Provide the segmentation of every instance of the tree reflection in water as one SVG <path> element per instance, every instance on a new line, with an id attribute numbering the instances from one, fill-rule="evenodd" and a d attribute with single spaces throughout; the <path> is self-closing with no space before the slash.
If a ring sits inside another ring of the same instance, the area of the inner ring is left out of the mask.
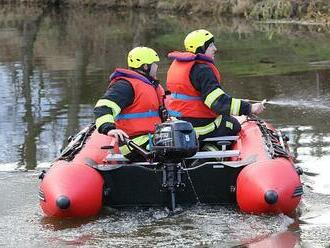
<path id="1" fill-rule="evenodd" d="M 161 56 L 159 77 L 164 83 L 169 62 L 165 57 L 168 51 L 182 49 L 185 34 L 192 29 L 206 26 L 215 34 L 220 54 L 217 59 L 224 77 L 223 85 L 229 93 L 238 97 L 254 99 L 280 99 L 286 101 L 310 101 L 329 106 L 329 74 L 327 53 L 328 34 L 319 32 L 313 27 L 262 24 L 256 25 L 237 19 L 225 19 L 172 16 L 160 13 L 122 10 L 122 11 L 55 9 L 43 11 L 28 8 L 23 11 L 18 8 L 12 8 L 3 12 L 0 19 L 1 44 L 0 49 L 0 64 L 6 68 L 8 77 L 2 82 L 11 90 L 9 95 L 4 96 L 8 103 L 15 99 L 12 109 L 5 108 L 5 116 L 11 116 L 15 112 L 13 117 L 2 122 L 0 127 L 5 135 L 5 140 L 12 140 L 11 153 L 5 151 L 0 160 L 4 162 L 19 162 L 19 168 L 33 169 L 38 163 L 52 160 L 65 143 L 66 138 L 93 121 L 93 107 L 96 101 L 104 92 L 107 86 L 107 77 L 115 67 L 126 67 L 126 54 L 134 46 L 143 45 L 155 48 Z M 329 135 L 329 122 L 326 111 L 316 107 L 308 109 L 301 106 L 284 106 L 269 106 L 267 111 L 262 116 L 281 128 L 293 128 L 293 152 L 298 159 L 301 145 L 300 140 L 310 134 L 311 144 L 306 144 L 311 148 L 310 155 L 318 157 L 327 152 L 321 147 L 328 146 L 327 141 L 323 142 L 324 137 Z M 302 130 L 301 127 L 311 127 L 311 131 Z M 311 49 L 316 43 L 319 49 Z"/>

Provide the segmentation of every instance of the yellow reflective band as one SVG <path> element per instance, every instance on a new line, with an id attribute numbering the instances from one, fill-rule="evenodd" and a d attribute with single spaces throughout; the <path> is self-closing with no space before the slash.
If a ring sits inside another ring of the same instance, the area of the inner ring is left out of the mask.
<path id="1" fill-rule="evenodd" d="M 105 123 L 114 123 L 114 117 L 112 115 L 108 114 L 107 114 L 105 115 L 104 115 L 96 119 L 96 125 L 97 129 L 102 125 Z"/>
<path id="2" fill-rule="evenodd" d="M 202 147 L 202 151 L 219 151 L 219 149 L 215 146 L 211 144 L 207 144 Z"/>
<path id="3" fill-rule="evenodd" d="M 205 135 L 215 130 L 215 127 L 214 122 L 211 123 L 205 126 L 201 127 L 194 127 L 194 129 L 196 132 L 198 136 L 203 135 Z"/>
<path id="4" fill-rule="evenodd" d="M 211 106 L 217 98 L 223 94 L 224 94 L 224 91 L 219 88 L 216 89 L 212 91 L 212 92 L 208 94 L 204 102 L 206 106 L 207 105 L 210 109 L 211 107 Z"/>
<path id="5" fill-rule="evenodd" d="M 240 108 L 241 104 L 241 100 L 240 99 L 232 98 L 230 113 L 232 115 L 239 115 Z"/>
<path id="6" fill-rule="evenodd" d="M 219 115 L 215 120 L 214 122 L 217 128 L 220 126 L 222 119 L 222 115 Z"/>
<path id="7" fill-rule="evenodd" d="M 148 134 L 146 135 L 142 135 L 137 137 L 131 140 L 134 142 L 134 143 L 140 146 L 146 143 L 149 139 L 149 135 Z M 127 145 L 122 145 L 124 146 L 120 146 L 119 149 L 122 155 L 126 155 L 130 153 L 131 151 Z"/>
<path id="8" fill-rule="evenodd" d="M 232 123 L 228 121 L 226 121 L 226 127 L 231 129 L 232 131 L 233 127 L 233 123 Z"/>
<path id="9" fill-rule="evenodd" d="M 113 115 L 114 119 L 121 111 L 121 109 L 115 102 L 105 99 L 101 99 L 96 103 L 95 108 L 98 107 L 106 106 L 107 107 L 111 108 L 113 111 Z"/>
<path id="10" fill-rule="evenodd" d="M 194 127 L 194 129 L 196 132 L 198 136 L 203 135 L 205 135 L 213 131 L 220 126 L 222 118 L 221 114 L 220 116 L 219 116 L 211 123 L 205 126 L 201 127 Z"/>
<path id="11" fill-rule="evenodd" d="M 204 151 L 214 151 L 212 152 L 216 151 L 220 151 L 220 150 L 217 146 L 210 144 L 205 144 L 202 148 L 201 150 Z M 216 158 L 217 162 L 218 161 L 224 160 L 221 158 Z"/>

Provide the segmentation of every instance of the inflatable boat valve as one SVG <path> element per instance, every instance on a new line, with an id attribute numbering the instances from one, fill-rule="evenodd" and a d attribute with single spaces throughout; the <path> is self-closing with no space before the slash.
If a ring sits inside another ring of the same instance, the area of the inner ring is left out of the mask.
<path id="1" fill-rule="evenodd" d="M 64 210 L 69 208 L 70 206 L 70 201 L 68 197 L 66 196 L 62 196 L 64 195 L 60 196 L 56 199 L 56 204 L 60 209 Z"/>
<path id="2" fill-rule="evenodd" d="M 278 195 L 276 191 L 272 190 L 267 190 L 269 191 L 266 191 L 264 196 L 265 200 L 268 204 L 274 204 L 276 203 L 278 199 Z"/>

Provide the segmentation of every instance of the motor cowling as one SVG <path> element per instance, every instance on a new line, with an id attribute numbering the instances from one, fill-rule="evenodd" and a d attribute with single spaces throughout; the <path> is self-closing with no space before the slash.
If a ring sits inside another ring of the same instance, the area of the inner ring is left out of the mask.
<path id="1" fill-rule="evenodd" d="M 185 158 L 193 156 L 197 153 L 198 149 L 198 141 L 195 130 L 193 128 L 192 124 L 186 121 L 176 120 L 177 121 L 165 122 L 157 125 L 154 135 L 153 141 L 153 145 L 152 149 L 156 155 L 159 160 L 174 161 L 179 161 Z"/>

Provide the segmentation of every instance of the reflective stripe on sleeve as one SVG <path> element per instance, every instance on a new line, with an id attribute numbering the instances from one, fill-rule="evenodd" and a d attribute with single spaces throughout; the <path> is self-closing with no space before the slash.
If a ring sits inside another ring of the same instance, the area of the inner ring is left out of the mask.
<path id="1" fill-rule="evenodd" d="M 104 115 L 96 119 L 96 125 L 97 129 L 105 123 L 114 123 L 114 119 L 112 115 L 108 114 Z"/>
<path id="2" fill-rule="evenodd" d="M 231 106 L 230 110 L 230 114 L 233 115 L 239 115 L 240 108 L 241 104 L 241 100 L 240 99 L 232 98 Z"/>
<path id="3" fill-rule="evenodd" d="M 212 91 L 212 92 L 208 94 L 204 102 L 206 106 L 207 105 L 210 109 L 211 107 L 211 106 L 217 98 L 223 94 L 224 94 L 224 91 L 222 89 L 218 88 L 216 88 L 216 89 Z"/>
<path id="4" fill-rule="evenodd" d="M 107 107 L 111 108 L 113 111 L 113 115 L 114 119 L 121 111 L 121 108 L 114 102 L 110 100 L 106 99 L 101 99 L 96 103 L 95 108 L 98 107 L 106 106 Z"/>

